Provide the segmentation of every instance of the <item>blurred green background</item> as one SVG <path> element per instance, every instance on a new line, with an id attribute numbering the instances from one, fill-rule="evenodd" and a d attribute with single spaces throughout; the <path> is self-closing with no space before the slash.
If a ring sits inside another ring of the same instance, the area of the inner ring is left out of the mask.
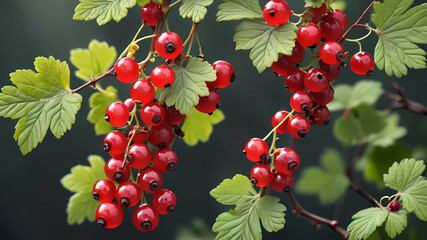
<path id="1" fill-rule="evenodd" d="M 290 108 L 288 102 L 291 95 L 283 86 L 283 78 L 275 77 L 270 69 L 259 75 L 248 56 L 250 51 L 234 51 L 233 34 L 237 22 L 215 22 L 215 15 L 221 2 L 217 0 L 210 6 L 205 20 L 199 27 L 199 35 L 207 61 L 212 62 L 222 59 L 232 63 L 238 79 L 228 88 L 221 90 L 221 108 L 227 119 L 215 127 L 209 142 L 190 148 L 181 141 L 177 141 L 174 148 L 179 157 L 178 170 L 165 176 L 164 186 L 175 192 L 178 198 L 177 210 L 171 215 L 162 216 L 156 232 L 145 234 L 136 230 L 131 223 L 131 209 L 126 210 L 124 221 L 118 229 L 106 230 L 86 221 L 81 225 L 67 226 L 65 208 L 71 193 L 63 189 L 59 181 L 76 164 L 88 165 L 87 155 L 98 154 L 107 159 L 108 155 L 102 149 L 102 136 L 96 136 L 92 125 L 85 119 L 89 110 L 87 100 L 93 90 L 88 88 L 81 92 L 84 99 L 75 123 L 62 139 L 56 140 L 50 132 L 41 144 L 27 156 L 22 156 L 13 137 L 15 120 L 0 118 L 2 164 L 0 174 L 3 183 L 0 204 L 0 239 L 116 239 L 122 237 L 152 239 L 176 239 L 179 229 L 188 225 L 196 216 L 205 220 L 209 227 L 214 223 L 216 216 L 230 208 L 221 205 L 209 196 L 209 191 L 226 178 L 230 178 L 239 172 L 248 176 L 252 165 L 241 153 L 246 141 L 253 137 L 262 137 L 271 130 L 270 118 L 278 110 Z M 86 48 L 92 39 L 106 41 L 120 52 L 124 49 L 140 26 L 140 7 L 131 8 L 127 17 L 118 23 L 112 22 L 100 27 L 93 21 L 87 22 L 71 20 L 78 1 L 52 0 L 35 1 L 29 0 L 5 0 L 0 8 L 1 50 L 2 62 L 0 68 L 1 86 L 10 85 L 8 74 L 17 69 L 33 69 L 33 62 L 36 56 L 53 56 L 70 64 L 71 70 L 75 70 L 69 62 L 70 50 L 76 48 Z M 317 164 L 319 155 L 327 148 L 338 148 L 349 162 L 355 149 L 341 146 L 332 135 L 332 124 L 324 127 L 313 127 L 308 137 L 300 141 L 297 148 L 302 160 L 301 168 Z M 325 226 L 318 230 L 314 229 L 307 219 L 295 217 L 287 198 L 284 194 L 281 198 L 287 207 L 285 229 L 273 234 L 264 232 L 264 239 L 339 239 L 339 236 Z M 347 226 L 352 215 L 359 210 L 370 206 L 368 202 L 349 190 L 338 206 L 321 206 L 316 198 L 297 195 L 299 202 L 309 210 L 329 218 L 337 217 L 343 226 Z M 400 142 L 409 148 L 420 147 L 426 149 L 427 121 L 425 117 L 402 111 L 397 111 L 401 117 L 401 124 L 408 128 L 408 133 Z M 404 86 L 407 96 L 427 105 L 426 85 L 426 70 L 410 70 L 409 75 L 398 81 Z M 175 8 L 170 15 L 169 25 L 172 30 L 185 36 L 191 28 L 191 20 L 181 20 Z M 348 22 L 352 24 L 371 1 L 347 1 Z M 411 215 L 406 233 L 418 232 L 416 239 L 427 239 L 426 225 Z M 375 184 L 365 182 L 361 173 L 356 171 L 355 177 L 376 199 L 389 192 L 378 189 Z M 102 81 L 103 86 L 114 85 L 119 89 L 121 100 L 128 98 L 130 85 L 120 84 L 113 77 Z M 353 83 L 361 79 L 347 67 L 335 83 Z M 391 91 L 390 83 L 392 79 L 377 69 L 368 79 L 380 80 Z M 364 50 L 372 53 L 377 39 L 374 35 L 362 42 Z M 304 1 L 287 1 L 294 12 L 302 12 Z M 357 44 L 348 42 L 344 44 L 345 50 L 355 53 L 358 49 Z M 72 89 L 84 83 L 72 74 L 71 84 Z M 289 146 L 292 142 L 288 136 L 279 140 L 279 146 Z M 363 35 L 364 31 L 353 31 L 349 37 L 357 38 Z M 145 43 L 136 58 L 144 59 Z M 151 29 L 147 27 L 143 34 L 151 34 Z M 387 106 L 384 98 L 379 107 Z M 408 240 L 408 234 L 399 238 Z M 333 114 L 331 123 L 337 115 Z M 426 1 L 418 0 L 416 4 Z"/>

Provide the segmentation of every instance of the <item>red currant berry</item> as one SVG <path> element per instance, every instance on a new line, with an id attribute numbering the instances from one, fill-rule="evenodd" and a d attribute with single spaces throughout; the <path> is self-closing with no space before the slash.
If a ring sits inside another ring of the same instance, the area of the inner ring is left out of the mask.
<path id="1" fill-rule="evenodd" d="M 341 44 L 337 42 L 333 41 L 326 41 L 322 46 L 320 49 L 319 53 L 321 60 L 325 63 L 330 65 L 334 65 L 339 63 L 343 60 L 345 59 L 345 53 L 343 48 Z"/>
<path id="2" fill-rule="evenodd" d="M 375 66 L 375 64 L 374 60 L 370 54 L 365 52 L 358 52 L 351 58 L 350 62 L 350 66 L 353 72 L 359 75 L 371 75 Z"/>
<path id="3" fill-rule="evenodd" d="M 321 68 L 327 75 L 329 81 L 333 81 L 339 76 L 341 68 L 340 64 L 331 65 L 324 63 L 320 58 L 319 63 L 320 70 Z"/>
<path id="4" fill-rule="evenodd" d="M 254 166 L 251 171 L 250 176 L 252 184 L 253 184 L 259 187 L 264 187 L 268 186 L 271 182 L 273 178 L 274 175 L 271 170 L 269 166 L 265 164 L 258 164 Z"/>
<path id="5" fill-rule="evenodd" d="M 334 17 L 340 21 L 344 27 L 344 29 L 346 28 L 348 24 L 348 20 L 346 14 L 341 11 L 342 10 L 336 9 L 335 10 Z"/>
<path id="6" fill-rule="evenodd" d="M 234 70 L 231 64 L 227 62 L 222 60 L 218 60 L 212 64 L 213 67 L 216 72 L 216 76 L 217 76 L 216 80 L 213 82 L 207 82 L 207 85 L 209 89 L 213 89 L 214 87 L 219 88 L 224 88 L 229 86 L 235 79 Z"/>
<path id="7" fill-rule="evenodd" d="M 142 20 L 144 21 L 146 25 L 155 25 L 159 19 L 162 13 L 162 8 L 160 3 L 157 3 L 151 2 L 147 4 L 142 8 L 141 15 Z"/>
<path id="8" fill-rule="evenodd" d="M 135 143 L 144 143 L 148 138 L 148 131 L 143 129 L 141 129 L 137 127 L 132 127 L 128 134 L 128 138 L 131 139 L 132 137 L 132 142 Z"/>
<path id="9" fill-rule="evenodd" d="M 285 86 L 287 87 L 289 91 L 293 92 L 302 91 L 305 89 L 304 80 L 304 79 L 306 72 L 300 69 L 296 69 L 296 70 L 289 74 L 286 78 L 284 82 Z"/>
<path id="10" fill-rule="evenodd" d="M 128 107 L 129 111 L 129 112 L 133 111 L 134 107 L 135 107 L 135 103 L 132 98 L 130 98 L 126 99 L 123 103 Z"/>
<path id="11" fill-rule="evenodd" d="M 150 126 L 156 126 L 160 125 L 163 121 L 165 117 L 165 113 L 164 109 L 157 103 L 155 102 L 151 102 L 146 104 L 142 107 L 140 114 L 142 121 L 146 124 Z"/>
<path id="12" fill-rule="evenodd" d="M 312 99 L 308 93 L 301 91 L 296 91 L 292 96 L 290 100 L 290 105 L 296 112 L 300 112 L 301 113 L 309 111 L 313 107 L 313 103 Z"/>
<path id="13" fill-rule="evenodd" d="M 122 164 L 124 160 L 124 156 L 113 156 L 113 157 L 109 159 L 105 165 L 104 170 L 105 173 L 108 179 L 120 183 L 125 181 L 128 180 L 131 173 L 130 167 L 129 167 L 126 163 L 122 169 Z"/>
<path id="14" fill-rule="evenodd" d="M 162 107 L 164 108 L 165 112 L 165 121 L 171 125 L 177 125 L 183 122 L 186 117 L 186 116 L 181 114 L 174 106 L 169 106 L 169 107 L 165 104 L 163 104 Z"/>
<path id="15" fill-rule="evenodd" d="M 330 103 L 333 100 L 334 96 L 334 90 L 330 85 L 327 89 L 322 92 L 310 92 L 309 94 L 311 95 L 314 102 L 319 105 L 326 105 Z"/>
<path id="16" fill-rule="evenodd" d="M 171 213 L 175 210 L 177 201 L 175 194 L 171 191 L 166 189 L 162 189 L 158 191 L 154 194 L 153 201 L 152 200 L 153 208 L 160 214 L 167 214 Z"/>
<path id="17" fill-rule="evenodd" d="M 144 144 L 142 143 L 135 143 L 129 147 L 129 149 L 128 154 L 126 158 L 126 162 L 133 168 L 138 169 L 143 169 L 147 167 L 151 160 L 152 156 L 150 149 Z"/>
<path id="18" fill-rule="evenodd" d="M 292 64 L 288 62 L 288 61 L 285 57 L 285 55 L 281 55 L 277 62 L 274 62 L 271 67 L 276 75 L 281 76 L 288 76 L 288 75 L 296 70 L 296 68 L 292 66 Z"/>
<path id="19" fill-rule="evenodd" d="M 283 110 L 275 113 L 271 120 L 271 125 L 272 123 L 273 128 L 277 126 L 280 123 L 288 116 L 289 112 Z M 277 132 L 280 134 L 282 134 L 286 133 L 287 129 L 287 123 L 289 120 L 289 118 L 288 118 L 277 128 Z"/>
<path id="20" fill-rule="evenodd" d="M 132 86 L 130 90 L 130 94 L 133 100 L 136 101 L 140 102 L 141 104 L 145 104 L 151 102 L 153 99 L 155 95 L 155 89 L 153 85 L 147 80 L 143 79 L 136 81 Z"/>
<path id="21" fill-rule="evenodd" d="M 204 97 L 200 97 L 199 102 L 195 107 L 199 112 L 211 114 L 220 106 L 220 96 L 217 90 L 213 89 L 211 89 L 209 95 Z"/>
<path id="22" fill-rule="evenodd" d="M 161 148 L 155 152 L 154 156 L 153 157 L 153 168 L 161 172 L 168 172 L 173 171 L 176 169 L 178 158 L 177 154 L 171 148 L 165 147 L 166 148 Z"/>
<path id="23" fill-rule="evenodd" d="M 304 25 L 303 25 L 298 29 L 297 36 L 297 40 L 301 45 L 301 46 L 305 48 L 311 46 L 309 47 L 314 47 L 319 44 L 322 36 L 322 34 L 320 30 L 315 24 L 311 23 L 308 24 Z"/>
<path id="24" fill-rule="evenodd" d="M 277 192 L 281 193 L 290 191 L 293 185 L 294 179 L 292 174 L 285 174 L 280 172 L 276 172 L 274 175 L 272 182 L 270 184 L 271 188 Z"/>
<path id="25" fill-rule="evenodd" d="M 99 206 L 98 207 L 96 211 L 96 220 L 99 225 L 105 228 L 109 228 L 109 229 L 118 227 L 121 223 L 123 219 L 123 211 L 117 203 L 111 202 L 108 203 L 103 203 Z"/>
<path id="26" fill-rule="evenodd" d="M 263 16 L 268 25 L 278 26 L 281 25 L 285 23 L 290 19 L 291 13 L 290 9 L 288 5 L 285 1 L 281 0 L 270 0 L 264 7 L 263 12 Z"/>
<path id="27" fill-rule="evenodd" d="M 128 143 L 128 139 L 126 137 L 122 132 L 116 131 L 112 131 L 106 135 L 103 142 L 103 146 L 104 150 L 108 152 L 111 155 L 121 155 L 126 149 Z"/>
<path id="28" fill-rule="evenodd" d="M 309 122 L 304 116 L 300 115 L 295 115 L 289 120 L 287 125 L 287 129 L 290 135 L 296 138 L 300 138 L 305 137 L 308 133 L 310 129 L 310 124 Z"/>
<path id="29" fill-rule="evenodd" d="M 129 83 L 132 82 L 138 78 L 139 74 L 139 66 L 137 62 L 130 58 L 126 57 L 118 60 L 114 66 L 114 70 L 116 74 L 116 78 L 120 81 L 125 83 Z"/>
<path id="30" fill-rule="evenodd" d="M 278 148 L 274 153 L 274 164 L 277 170 L 278 171 L 285 174 L 293 174 L 298 168 L 300 163 L 300 159 L 298 153 L 294 150 L 290 148 Z M 302 115 L 298 115 L 296 116 L 300 116 Z"/>
<path id="31" fill-rule="evenodd" d="M 399 211 L 400 207 L 400 203 L 398 201 L 394 201 L 389 204 L 390 211 L 394 212 Z"/>
<path id="32" fill-rule="evenodd" d="M 94 184 L 93 189 L 92 195 L 94 199 L 102 203 L 105 202 L 111 202 L 115 199 L 116 188 L 115 184 L 111 181 L 106 179 L 103 179 L 99 180 Z"/>
<path id="33" fill-rule="evenodd" d="M 326 12 L 327 8 L 326 3 L 324 3 L 318 8 L 314 8 L 310 7 L 308 8 L 313 14 L 316 18 L 319 17 L 320 17 Z"/>
<path id="34" fill-rule="evenodd" d="M 284 57 L 289 63 L 294 64 L 298 64 L 304 60 L 305 54 L 305 50 L 296 40 L 295 44 L 295 48 L 294 46 L 291 56 L 283 55 Z"/>
<path id="35" fill-rule="evenodd" d="M 120 184 L 117 188 L 116 194 L 116 198 L 120 205 L 124 207 L 132 207 L 136 205 L 141 199 L 142 194 L 140 188 L 134 183 L 128 180 Z"/>
<path id="36" fill-rule="evenodd" d="M 152 168 L 148 168 L 140 172 L 137 182 L 141 189 L 145 192 L 149 193 L 153 193 L 156 191 L 161 189 L 163 182 L 163 178 L 160 172 Z"/>
<path id="37" fill-rule="evenodd" d="M 336 18 L 334 13 L 333 12 L 329 12 L 329 14 L 325 15 L 322 19 L 320 26 L 321 31 L 324 38 L 329 41 L 334 41 L 339 39 L 343 36 L 344 30 L 344 26 L 340 19 Z"/>
<path id="38" fill-rule="evenodd" d="M 153 231 L 158 225 L 159 223 L 159 214 L 153 209 L 151 205 L 145 204 L 143 204 L 134 210 L 132 217 L 132 220 L 135 227 L 139 230 L 145 232 L 149 232 Z"/>
<path id="39" fill-rule="evenodd" d="M 182 46 L 182 40 L 176 33 L 170 32 L 165 32 L 158 36 L 155 42 L 155 49 L 158 54 L 162 57 L 166 59 L 174 59 L 180 55 L 182 51 L 183 47 Z"/>
<path id="40" fill-rule="evenodd" d="M 115 127 L 122 127 L 128 122 L 129 116 L 129 111 L 126 105 L 122 103 L 117 102 L 113 102 L 115 103 L 112 103 L 107 107 L 105 116 L 105 120 Z"/>
<path id="41" fill-rule="evenodd" d="M 316 68 L 311 68 L 306 74 L 304 78 L 304 84 L 306 88 L 313 92 L 321 92 L 328 88 L 329 84 L 329 81 L 326 74 L 323 70 Z"/>
<path id="42" fill-rule="evenodd" d="M 166 88 L 171 86 L 175 80 L 175 73 L 172 68 L 166 65 L 160 65 L 153 69 L 150 76 L 150 79 L 156 87 L 161 88 Z"/>
<path id="43" fill-rule="evenodd" d="M 320 105 L 313 110 L 312 115 L 314 119 L 314 123 L 320 126 L 323 126 L 328 124 L 329 122 L 330 112 L 328 108 L 326 106 Z"/>
<path id="44" fill-rule="evenodd" d="M 162 125 L 155 126 L 151 128 L 151 132 L 148 139 L 149 143 L 160 148 L 167 147 L 171 144 L 175 136 L 171 128 L 171 127 L 166 124 L 160 124 Z"/>
<path id="45" fill-rule="evenodd" d="M 259 138 L 253 138 L 247 142 L 245 146 L 244 151 L 245 154 L 248 159 L 254 162 L 258 162 L 267 158 L 268 151 L 268 147 L 267 143 L 263 140 Z"/>

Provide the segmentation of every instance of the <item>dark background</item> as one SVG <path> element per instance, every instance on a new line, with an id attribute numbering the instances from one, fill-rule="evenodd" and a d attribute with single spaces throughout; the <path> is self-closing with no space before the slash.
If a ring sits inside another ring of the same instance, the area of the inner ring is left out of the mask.
<path id="1" fill-rule="evenodd" d="M 227 120 L 216 126 L 209 142 L 190 148 L 179 140 L 174 147 L 179 156 L 178 171 L 165 175 L 164 186 L 174 191 L 178 198 L 178 208 L 174 214 L 161 217 L 160 225 L 155 232 L 147 234 L 137 231 L 131 223 L 131 210 L 125 211 L 124 223 L 116 229 L 106 230 L 86 221 L 81 225 L 67 226 L 65 208 L 71 193 L 61 187 L 59 180 L 76 164 L 88 165 L 87 155 L 98 154 L 107 159 L 109 155 L 102 151 L 102 136 L 96 136 L 92 125 L 85 119 L 89 110 L 87 99 L 94 90 L 86 89 L 81 92 L 84 99 L 75 124 L 59 141 L 49 132 L 41 145 L 26 156 L 22 156 L 16 143 L 13 139 L 15 120 L 0 118 L 1 146 L 1 168 L 0 175 L 3 185 L 0 201 L 0 239 L 110 239 L 140 237 L 146 239 L 175 239 L 178 229 L 189 224 L 194 217 L 202 217 L 211 227 L 217 215 L 230 208 L 221 205 L 209 196 L 209 191 L 226 178 L 230 178 L 239 173 L 248 175 L 252 165 L 241 153 L 246 141 L 253 137 L 263 137 L 271 129 L 270 118 L 278 110 L 290 108 L 288 102 L 291 95 L 283 86 L 283 78 L 275 77 L 269 68 L 262 75 L 257 72 L 249 58 L 249 51 L 234 51 L 233 35 L 237 21 L 215 23 L 216 7 L 223 1 L 216 1 L 208 9 L 208 14 L 198 31 L 206 58 L 211 63 L 221 58 L 233 64 L 238 79 L 228 88 L 221 90 L 221 108 Z M 41 1 L 23 0 L 3 1 L 0 10 L 1 47 L 0 86 L 10 85 L 8 74 L 17 69 L 34 69 L 33 62 L 36 56 L 51 56 L 69 63 L 72 71 L 71 78 L 72 89 L 84 83 L 73 75 L 74 69 L 69 62 L 70 50 L 76 48 L 86 48 L 92 39 L 106 41 L 120 52 L 125 48 L 140 25 L 140 7 L 131 8 L 127 17 L 118 23 L 112 22 L 100 27 L 93 21 L 86 22 L 71 20 L 78 1 L 45 0 Z M 297 148 L 302 160 L 302 168 L 317 164 L 318 158 L 325 148 L 338 147 L 349 162 L 354 149 L 341 146 L 332 136 L 332 124 L 322 128 L 314 126 L 308 137 L 300 141 Z M 339 239 L 339 236 L 325 226 L 320 230 L 315 230 L 306 218 L 296 218 L 291 209 L 291 205 L 286 196 L 280 196 L 287 207 L 285 229 L 273 234 L 264 233 L 264 239 Z M 401 116 L 401 123 L 409 129 L 408 133 L 401 141 L 406 147 L 426 146 L 427 123 L 425 117 L 398 110 Z M 427 104 L 425 92 L 427 88 L 425 70 L 410 70 L 408 75 L 399 80 L 409 97 L 422 103 Z M 339 220 L 343 226 L 347 226 L 352 215 L 359 210 L 371 205 L 359 196 L 349 191 L 343 200 L 344 204 Z M 296 194 L 301 204 L 309 210 L 329 218 L 333 218 L 334 206 L 321 206 L 315 197 L 300 196 Z M 170 29 L 186 37 L 191 27 L 191 20 L 181 20 L 175 8 L 169 16 Z M 370 1 L 348 1 L 347 12 L 350 24 L 355 21 Z M 102 81 L 103 86 L 113 85 L 120 89 L 121 100 L 129 97 L 129 85 L 119 84 L 117 80 L 110 78 Z M 356 172 L 355 177 L 378 199 L 389 191 L 381 192 L 374 184 L 366 183 L 360 173 Z M 408 225 L 419 231 L 418 239 L 426 239 L 425 225 L 411 215 Z M 337 82 L 353 83 L 361 79 L 348 68 L 343 70 Z M 376 70 L 372 76 L 366 78 L 380 80 L 389 91 L 391 79 L 381 71 Z M 365 51 L 372 53 L 377 39 L 374 35 L 362 42 Z M 302 13 L 304 1 L 288 1 L 291 9 Z M 348 42 L 343 46 L 354 54 L 358 49 L 357 44 Z M 279 141 L 279 146 L 288 146 L 292 143 L 290 137 L 282 137 Z M 356 38 L 364 35 L 365 31 L 354 31 L 349 37 Z M 145 58 L 143 49 L 137 56 L 138 60 Z M 151 34 L 151 29 L 145 28 L 143 34 Z M 338 115 L 333 113 L 332 122 Z"/>

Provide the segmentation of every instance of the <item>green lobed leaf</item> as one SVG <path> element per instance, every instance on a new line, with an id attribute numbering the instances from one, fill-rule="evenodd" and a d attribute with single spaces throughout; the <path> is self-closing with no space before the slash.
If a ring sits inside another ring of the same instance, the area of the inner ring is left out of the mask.
<path id="1" fill-rule="evenodd" d="M 416 6 L 408 10 L 414 0 L 400 1 L 402 0 L 384 0 L 384 2 L 377 2 L 373 5 L 375 12 L 372 16 L 372 21 L 380 32 L 378 42 L 375 48 L 375 54 L 374 56 L 377 67 L 381 70 L 385 69 L 385 72 L 390 76 L 402 77 L 407 74 L 408 68 L 422 69 L 427 67 L 425 54 L 426 52 L 415 44 L 427 44 L 427 3 Z"/>
<path id="2" fill-rule="evenodd" d="M 71 125 L 75 122 L 75 115 L 80 108 L 81 104 L 82 98 L 79 94 L 72 94 L 70 88 L 70 72 L 66 62 L 61 62 L 51 57 L 47 58 L 41 57 L 37 57 L 34 63 L 37 73 L 32 70 L 18 70 L 10 74 L 10 80 L 16 86 L 6 86 L 1 89 L 0 98 L 0 116 L 15 119 L 20 118 L 15 128 L 14 139 L 17 141 L 23 156 L 29 152 L 42 142 L 49 128 L 56 138 L 63 136 L 66 131 L 71 129 Z"/>
<path id="3" fill-rule="evenodd" d="M 246 176 L 240 174 L 236 174 L 232 179 L 225 179 L 222 183 L 212 190 L 210 191 L 210 195 L 216 199 L 220 203 L 226 205 L 240 205 L 250 203 L 254 201 L 257 194 L 250 181 Z"/>
<path id="4" fill-rule="evenodd" d="M 69 225 L 76 224 L 81 224 L 86 219 L 91 222 L 95 220 L 95 216 L 96 210 L 100 204 L 100 202 L 94 200 L 91 193 L 79 193 L 72 194 L 67 205 L 67 221 Z"/>
<path id="5" fill-rule="evenodd" d="M 302 176 L 296 184 L 296 188 L 297 192 L 304 194 L 318 195 L 319 199 L 322 204 L 329 204 L 334 202 L 340 198 L 344 194 L 350 183 L 348 179 L 345 175 L 345 169 L 344 162 L 340 154 L 335 150 L 330 149 L 323 153 L 320 159 L 321 165 L 318 167 L 311 167 L 303 169 Z"/>
<path id="6" fill-rule="evenodd" d="M 213 126 L 223 121 L 225 118 L 224 114 L 219 109 L 214 111 L 212 115 L 209 115 L 205 113 L 201 113 L 194 108 L 191 113 L 185 120 L 184 124 L 182 125 L 182 129 L 185 134 L 183 138 L 184 142 L 189 145 L 192 146 L 196 145 L 199 141 L 204 142 L 208 141 L 213 130 Z"/>
<path id="7" fill-rule="evenodd" d="M 416 182 L 415 182 L 408 188 L 403 192 L 401 196 L 402 204 L 403 208 L 409 212 L 414 212 L 419 219 L 423 221 L 427 221 L 427 181 L 423 177 L 419 177 Z"/>
<path id="8" fill-rule="evenodd" d="M 395 236 L 399 234 L 406 228 L 407 224 L 407 215 L 406 211 L 402 211 L 394 212 L 389 212 L 387 218 L 385 222 L 385 230 L 387 234 L 390 238 L 394 238 Z"/>
<path id="9" fill-rule="evenodd" d="M 318 8 L 322 6 L 322 4 L 326 2 L 326 0 L 303 0 L 306 2 L 305 7 L 309 7 Z"/>
<path id="10" fill-rule="evenodd" d="M 374 133 L 368 136 L 368 142 L 373 145 L 375 146 L 386 147 L 393 145 L 396 141 L 398 139 L 406 135 L 407 131 L 407 129 L 398 125 L 399 123 L 399 115 L 397 114 L 390 114 L 389 116 L 385 118 L 385 126 L 380 132 L 376 133 Z"/>
<path id="11" fill-rule="evenodd" d="M 183 4 L 179 7 L 179 12 L 182 18 L 191 18 L 194 23 L 198 23 L 202 21 L 207 13 L 207 7 L 211 5 L 213 2 L 213 0 L 183 0 L 182 2 Z"/>
<path id="12" fill-rule="evenodd" d="M 284 213 L 287 209 L 283 204 L 279 203 L 280 199 L 276 197 L 267 195 L 258 200 L 259 204 L 257 211 L 258 216 L 260 216 L 261 222 L 264 228 L 269 232 L 276 232 L 283 228 L 286 222 L 285 217 L 285 213 Z"/>
<path id="13" fill-rule="evenodd" d="M 136 2 L 139 6 L 143 7 L 144 6 L 150 2 L 150 0 L 136 0 Z"/>
<path id="14" fill-rule="evenodd" d="M 104 118 L 107 107 L 112 103 L 118 101 L 117 90 L 113 87 L 109 85 L 103 92 L 99 92 L 93 93 L 89 99 L 89 105 L 91 109 L 87 117 L 88 121 L 94 124 L 95 131 L 97 135 L 107 134 L 114 129 L 112 125 L 107 122 Z"/>
<path id="15" fill-rule="evenodd" d="M 89 44 L 88 49 L 75 49 L 71 50 L 71 54 L 70 59 L 71 63 L 78 69 L 75 73 L 77 77 L 85 81 L 89 81 L 91 76 L 98 77 L 108 71 L 114 62 L 117 54 L 116 50 L 113 46 L 111 47 L 105 42 L 100 42 L 96 40 L 92 40 Z"/>
<path id="16" fill-rule="evenodd" d="M 376 207 L 372 207 L 370 208 L 364 209 L 358 212 L 352 216 L 353 221 L 349 225 L 346 230 L 350 233 L 349 240 L 353 240 L 366 239 L 374 232 L 377 227 L 382 226 L 385 221 L 387 217 L 389 212 Z"/>
<path id="17" fill-rule="evenodd" d="M 250 50 L 250 59 L 253 60 L 253 64 L 257 69 L 259 73 L 263 72 L 266 68 L 271 66 L 274 62 L 278 60 L 280 53 L 287 55 L 291 55 L 295 44 L 296 33 L 295 32 L 297 28 L 295 23 L 289 22 L 278 27 L 270 25 L 262 21 L 244 21 L 236 27 L 236 33 L 233 40 L 236 42 L 236 50 Z"/>
<path id="18" fill-rule="evenodd" d="M 250 19 L 263 18 L 263 13 L 260 5 L 258 0 L 223 0 L 225 2 L 219 5 L 219 10 L 217 14 L 217 21 L 227 21 L 244 19 L 245 18 Z"/>
<path id="19" fill-rule="evenodd" d="M 160 102 L 165 102 L 167 106 L 174 106 L 181 114 L 186 115 L 191 113 L 193 106 L 197 105 L 199 101 L 199 97 L 208 96 L 210 92 L 205 82 L 211 82 L 216 80 L 216 73 L 211 64 L 202 60 L 199 58 L 191 58 L 185 68 L 174 64 L 168 65 L 174 70 L 176 77 L 172 86 L 163 90 L 160 94 Z"/>
<path id="20" fill-rule="evenodd" d="M 126 17 L 128 12 L 128 8 L 134 7 L 136 3 L 136 0 L 79 0 L 80 2 L 76 7 L 74 11 L 73 20 L 83 20 L 87 21 L 91 20 L 96 19 L 98 25 L 102 25 L 108 22 L 113 19 L 117 22 Z"/>
<path id="21" fill-rule="evenodd" d="M 398 163 L 396 162 L 390 167 L 388 173 L 384 175 L 384 182 L 386 186 L 397 191 L 403 192 L 415 182 L 420 177 L 423 172 L 425 168 L 424 162 L 422 160 L 418 160 L 418 161 L 413 158 L 409 159 L 404 159 Z"/>

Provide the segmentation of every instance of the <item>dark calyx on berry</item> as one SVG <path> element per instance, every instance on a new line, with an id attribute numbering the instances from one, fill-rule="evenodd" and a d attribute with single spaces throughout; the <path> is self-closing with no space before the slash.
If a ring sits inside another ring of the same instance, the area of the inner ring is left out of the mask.
<path id="1" fill-rule="evenodd" d="M 157 145 L 158 148 L 162 148 L 166 147 L 166 144 L 163 142 L 162 142 L 158 144 Z"/>
<path id="2" fill-rule="evenodd" d="M 246 157 L 246 151 L 244 150 L 242 152 Z"/>
<path id="3" fill-rule="evenodd" d="M 152 118 L 152 122 L 156 124 L 161 122 L 161 120 L 162 120 L 160 115 L 156 115 Z"/>
<path id="4" fill-rule="evenodd" d="M 275 12 L 274 11 L 270 11 L 269 14 L 272 18 L 273 17 L 275 16 Z"/>
<path id="5" fill-rule="evenodd" d="M 345 59 L 345 57 L 346 57 L 344 52 L 340 51 L 337 53 L 336 59 L 341 62 L 341 61 Z"/>
<path id="6" fill-rule="evenodd" d="M 93 192 L 92 195 L 94 199 L 98 201 L 100 199 L 100 195 L 96 192 Z"/>
<path id="7" fill-rule="evenodd" d="M 171 84 L 170 83 L 166 83 L 165 85 L 164 83 L 164 88 L 167 88 L 171 86 Z"/>
<path id="8" fill-rule="evenodd" d="M 219 103 L 215 106 L 217 110 L 219 108 L 220 108 L 221 105 Z"/>
<path id="9" fill-rule="evenodd" d="M 167 212 L 170 213 L 174 212 L 175 208 L 175 206 L 173 205 L 169 205 L 167 208 Z"/>
<path id="10" fill-rule="evenodd" d="M 105 219 L 100 217 L 97 221 L 98 223 L 101 227 L 104 227 L 108 224 L 107 223 Z"/>
<path id="11" fill-rule="evenodd" d="M 185 134 L 180 127 L 176 126 L 178 127 L 175 127 L 174 132 L 177 136 L 182 138 L 183 136 L 184 138 Z"/>
<path id="12" fill-rule="evenodd" d="M 147 230 L 151 229 L 152 225 L 151 221 L 147 220 L 145 222 L 144 220 L 141 224 L 141 227 L 146 230 Z"/>
<path id="13" fill-rule="evenodd" d="M 127 154 L 126 161 L 129 165 L 130 164 L 132 163 L 134 159 L 132 154 L 129 154 L 128 156 Z"/>
<path id="14" fill-rule="evenodd" d="M 370 69 L 370 71 L 369 69 L 366 75 L 370 75 L 368 76 L 372 75 L 373 71 L 373 70 Z"/>
<path id="15" fill-rule="evenodd" d="M 256 178 L 252 177 L 250 180 L 250 182 L 254 185 L 256 185 L 258 182 Z"/>
<path id="16" fill-rule="evenodd" d="M 104 118 L 108 123 L 110 120 L 110 116 L 107 114 L 105 114 Z"/>
<path id="17" fill-rule="evenodd" d="M 315 44 L 308 46 L 309 48 L 313 49 L 317 47 L 317 45 Z"/>
<path id="18" fill-rule="evenodd" d="M 267 154 L 264 153 L 260 155 L 260 160 L 263 160 L 267 158 Z"/>
<path id="19" fill-rule="evenodd" d="M 150 190 L 155 191 L 159 189 L 159 183 L 156 181 L 154 181 L 150 183 L 149 186 Z"/>
<path id="20" fill-rule="evenodd" d="M 301 106 L 301 110 L 303 110 L 305 112 L 309 111 L 309 105 L 307 103 L 303 103 L 299 106 Z"/>
<path id="21" fill-rule="evenodd" d="M 283 189 L 284 192 L 289 192 L 291 189 L 291 187 L 287 186 L 284 188 Z"/>
<path id="22" fill-rule="evenodd" d="M 323 74 L 318 74 L 317 77 L 318 79 L 322 79 L 323 78 Z"/>
<path id="23" fill-rule="evenodd" d="M 130 203 L 129 199 L 126 197 L 121 197 L 120 200 L 122 206 L 124 207 L 128 207 Z"/>
<path id="24" fill-rule="evenodd" d="M 167 169 L 170 171 L 175 171 L 176 169 L 176 163 L 175 162 L 171 162 L 167 165 Z"/>
<path id="25" fill-rule="evenodd" d="M 117 172 L 115 173 L 114 173 L 113 177 L 116 182 L 123 182 L 123 173 L 121 172 Z"/>
<path id="26" fill-rule="evenodd" d="M 111 146 L 108 142 L 104 142 L 103 145 L 103 146 L 104 151 L 108 151 L 107 152 L 111 150 Z"/>
<path id="27" fill-rule="evenodd" d="M 234 81 L 236 77 L 237 76 L 233 73 L 230 78 L 230 82 L 234 82 Z"/>
<path id="28" fill-rule="evenodd" d="M 288 163 L 288 168 L 290 171 L 294 171 L 298 166 L 298 163 L 294 161 Z"/>
<path id="29" fill-rule="evenodd" d="M 307 135 L 307 131 L 303 129 L 303 130 L 298 131 L 298 133 L 297 133 L 299 137 L 305 137 Z"/>
<path id="30" fill-rule="evenodd" d="M 165 51 L 169 54 L 173 53 L 174 52 L 175 52 L 176 47 L 174 43 L 172 42 L 168 42 L 167 44 L 166 42 L 164 49 L 165 47 Z"/>
<path id="31" fill-rule="evenodd" d="M 329 123 L 329 119 L 328 119 L 324 121 L 324 125 L 328 125 Z"/>

